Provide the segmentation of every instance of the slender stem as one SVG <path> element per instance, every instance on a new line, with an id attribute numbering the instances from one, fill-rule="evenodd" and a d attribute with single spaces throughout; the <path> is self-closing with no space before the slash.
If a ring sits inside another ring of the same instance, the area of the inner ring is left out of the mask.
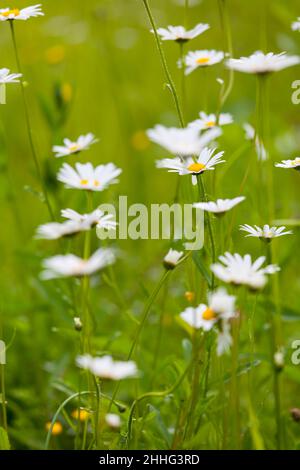
<path id="1" fill-rule="evenodd" d="M 2 363 L 0 368 L 1 374 L 1 391 L 2 411 L 3 428 L 7 431 L 8 427 L 7 426 L 7 418 L 6 401 L 5 382 L 5 365 L 3 364 Z"/>
<path id="2" fill-rule="evenodd" d="M 188 26 L 188 21 L 189 5 L 189 0 L 185 0 L 184 15 L 184 23 L 186 29 Z"/>
<path id="3" fill-rule="evenodd" d="M 186 94 L 186 77 L 185 73 L 186 65 L 185 67 L 184 47 L 184 42 L 180 42 L 179 44 L 180 50 L 180 59 L 181 69 L 180 67 L 181 75 L 181 98 L 183 114 L 184 116 L 186 109 L 186 103 L 187 99 Z"/>
<path id="4" fill-rule="evenodd" d="M 214 239 L 211 221 L 210 216 L 210 214 L 205 212 L 205 217 L 206 217 L 209 235 L 211 246 L 211 250 L 212 262 L 214 263 L 216 259 L 216 252 Z M 204 183 L 203 179 L 201 175 L 198 175 L 197 177 L 199 196 L 201 198 L 203 198 L 203 201 L 206 202 L 208 201 L 207 197 Z M 212 273 L 212 291 L 214 288 L 214 276 Z"/>
<path id="5" fill-rule="evenodd" d="M 45 182 L 43 177 L 34 143 L 33 134 L 28 108 L 25 91 L 23 80 L 23 77 L 21 77 L 20 82 L 21 91 L 24 107 L 25 117 L 30 147 L 36 170 L 38 177 L 40 181 L 45 202 L 47 206 L 51 219 L 53 220 L 55 219 L 53 211 L 50 202 Z M 10 25 L 11 35 L 14 49 L 18 72 L 22 74 L 22 69 L 19 57 L 16 39 L 14 27 L 14 21 L 9 21 Z"/>
<path id="6" fill-rule="evenodd" d="M 181 110 L 178 96 L 175 85 L 169 70 L 166 59 L 161 42 L 161 41 L 157 32 L 156 24 L 147 0 L 142 0 L 149 18 L 154 34 L 157 46 L 161 60 L 164 71 L 167 81 L 167 85 L 172 94 L 177 112 L 181 127 L 185 127 L 185 125 L 182 111 Z"/>
<path id="7" fill-rule="evenodd" d="M 233 57 L 233 45 L 229 15 L 227 5 L 227 0 L 219 0 L 219 9 L 220 13 L 221 25 L 223 31 L 224 37 L 224 43 L 228 47 L 224 51 L 224 53 L 228 52 L 229 57 Z M 230 94 L 232 90 L 234 82 L 234 71 L 231 69 L 229 69 L 229 75 L 228 84 L 224 91 L 224 92 L 220 101 L 221 103 L 220 110 L 224 105 Z"/>

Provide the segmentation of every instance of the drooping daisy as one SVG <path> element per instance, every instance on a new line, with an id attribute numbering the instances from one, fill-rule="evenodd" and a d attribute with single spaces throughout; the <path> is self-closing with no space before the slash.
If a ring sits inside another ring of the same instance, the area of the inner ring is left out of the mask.
<path id="1" fill-rule="evenodd" d="M 223 157 L 224 152 L 222 151 L 214 155 L 215 149 L 210 149 L 206 147 L 201 152 L 198 158 L 195 161 L 193 158 L 189 157 L 183 161 L 179 158 L 167 159 L 163 159 L 156 162 L 157 168 L 164 168 L 171 172 L 177 173 L 180 175 L 197 175 L 202 173 L 208 170 L 214 170 L 216 165 L 224 162 L 225 161 L 220 159 Z"/>
<path id="2" fill-rule="evenodd" d="M 171 249 L 170 249 L 166 256 L 164 258 L 163 263 L 166 269 L 171 270 L 175 268 L 182 258 L 184 254 L 185 253 L 181 251 L 181 252 Z"/>
<path id="3" fill-rule="evenodd" d="M 41 239 L 55 240 L 64 237 L 70 236 L 80 232 L 81 231 L 85 231 L 89 229 L 77 222 L 71 221 L 67 221 L 62 223 L 54 222 L 47 223 L 42 225 L 37 228 L 36 234 L 36 238 Z"/>
<path id="4" fill-rule="evenodd" d="M 300 157 L 298 157 L 293 160 L 284 160 L 279 163 L 276 163 L 275 166 L 287 169 L 295 169 L 299 171 L 300 163 Z"/>
<path id="5" fill-rule="evenodd" d="M 89 355 L 82 356 L 77 356 L 76 363 L 78 367 L 88 370 L 94 375 L 99 377 L 103 379 L 118 380 L 135 377 L 138 375 L 138 370 L 135 362 L 131 361 L 123 362 L 125 361 L 114 361 L 112 357 L 107 355 L 102 357 L 93 357 Z"/>
<path id="6" fill-rule="evenodd" d="M 194 202 L 193 207 L 201 209 L 205 211 L 212 212 L 216 214 L 217 215 L 222 215 L 226 212 L 228 211 L 241 202 L 245 200 L 245 196 L 241 196 L 231 199 L 219 199 L 215 202 L 205 202 L 195 203 Z"/>
<path id="7" fill-rule="evenodd" d="M 65 209 L 61 211 L 61 216 L 70 220 L 78 223 L 89 228 L 91 228 L 96 225 L 100 228 L 109 229 L 115 229 L 117 224 L 113 219 L 113 214 L 104 214 L 103 210 L 97 209 L 92 212 L 88 214 L 81 214 L 71 209 Z"/>
<path id="8" fill-rule="evenodd" d="M 1 69 L 0 70 L 0 82 L 1 84 L 14 83 L 19 83 L 22 76 L 22 74 L 18 73 L 13 73 L 11 74 L 9 69 L 7 68 L 3 68 Z"/>
<path id="9" fill-rule="evenodd" d="M 300 56 L 289 56 L 285 53 L 276 54 L 272 53 L 268 53 L 266 54 L 260 51 L 257 51 L 248 57 L 242 57 L 239 59 L 229 59 L 225 62 L 227 67 L 237 71 L 246 73 L 255 74 L 265 74 L 282 70 L 286 68 L 300 63 Z"/>
<path id="10" fill-rule="evenodd" d="M 180 43 L 184 43 L 190 40 L 195 38 L 201 34 L 205 31 L 209 29 L 210 25 L 201 23 L 196 25 L 193 29 L 189 30 L 182 26 L 169 26 L 166 28 L 158 28 L 157 31 L 158 35 L 160 36 L 162 40 L 172 40 Z M 150 31 L 153 33 L 153 30 Z"/>
<path id="11" fill-rule="evenodd" d="M 185 67 L 186 65 L 185 74 L 188 75 L 199 67 L 205 67 L 210 66 L 216 64 L 220 62 L 224 59 L 224 53 L 220 51 L 212 50 L 200 50 L 196 51 L 190 51 L 185 57 Z"/>
<path id="12" fill-rule="evenodd" d="M 241 285 L 245 285 L 254 290 L 260 289 L 264 287 L 267 281 L 266 275 L 277 273 L 280 269 L 277 265 L 269 265 L 263 268 L 262 266 L 266 259 L 264 256 L 260 257 L 253 262 L 249 254 L 242 256 L 236 253 L 233 255 L 228 252 L 218 258 L 222 263 L 216 263 L 211 266 L 212 272 L 221 280 L 227 283 L 230 283 L 237 286 Z"/>
<path id="13" fill-rule="evenodd" d="M 71 277 L 77 277 L 88 276 L 93 274 L 109 265 L 113 264 L 115 260 L 115 256 L 112 250 L 99 248 L 89 259 L 86 260 L 72 254 L 54 256 L 43 261 L 44 270 L 41 274 L 41 278 L 45 280 L 58 278 Z"/>
<path id="14" fill-rule="evenodd" d="M 227 125 L 233 123 L 233 118 L 231 114 L 227 113 L 220 113 L 219 118 L 214 114 L 206 114 L 205 112 L 201 112 L 199 113 L 200 119 L 191 122 L 188 126 L 192 128 L 196 128 L 198 130 L 204 130 L 212 128 L 218 125 L 218 126 L 222 126 Z"/>
<path id="15" fill-rule="evenodd" d="M 58 180 L 63 183 L 65 183 L 66 188 L 73 188 L 92 191 L 102 191 L 107 188 L 110 184 L 114 184 L 118 182 L 117 177 L 121 174 L 122 170 L 118 168 L 112 163 L 100 165 L 94 168 L 91 163 L 84 163 L 86 164 L 76 163 L 75 166 L 76 170 L 68 164 L 64 163 L 57 176 Z"/>
<path id="16" fill-rule="evenodd" d="M 41 4 L 37 4 L 39 5 L 30 6 L 22 9 L 14 8 L 11 9 L 9 8 L 0 9 L 0 21 L 15 20 L 27 20 L 32 17 L 43 16 L 44 14 L 41 9 Z"/>
<path id="17" fill-rule="evenodd" d="M 297 21 L 293 22 L 291 26 L 291 29 L 294 31 L 300 31 L 300 16 L 299 18 L 298 16 Z"/>
<path id="18" fill-rule="evenodd" d="M 254 134 L 256 134 L 254 127 L 251 124 L 247 123 L 243 123 L 243 128 L 245 132 L 245 136 L 246 140 L 255 141 L 255 148 L 258 159 L 258 160 L 265 161 L 267 158 L 267 152 L 263 143 L 259 137 L 259 136 Z"/>
<path id="19" fill-rule="evenodd" d="M 170 128 L 160 125 L 156 125 L 154 128 L 147 131 L 148 136 L 151 141 L 161 146 L 174 155 L 184 157 L 199 154 L 204 147 L 221 135 L 222 131 L 219 129 L 212 129 L 200 136 L 197 129 L 193 129 L 189 127 L 185 128 L 176 128 L 172 127 Z"/>
<path id="20" fill-rule="evenodd" d="M 285 231 L 286 227 L 285 226 L 277 227 L 271 227 L 267 224 L 262 227 L 255 225 L 253 227 L 247 224 L 245 224 L 240 226 L 240 230 L 248 233 L 249 234 L 245 236 L 247 237 L 255 237 L 269 241 L 270 241 L 274 238 L 279 237 L 284 235 L 288 235 L 294 233 L 291 231 Z"/>
<path id="21" fill-rule="evenodd" d="M 83 135 L 79 137 L 76 141 L 72 141 L 67 138 L 64 139 L 64 146 L 53 146 L 52 150 L 55 154 L 56 158 L 67 156 L 72 154 L 76 154 L 82 151 L 90 148 L 90 146 L 98 141 L 92 133 L 88 133 L 87 135 Z"/>

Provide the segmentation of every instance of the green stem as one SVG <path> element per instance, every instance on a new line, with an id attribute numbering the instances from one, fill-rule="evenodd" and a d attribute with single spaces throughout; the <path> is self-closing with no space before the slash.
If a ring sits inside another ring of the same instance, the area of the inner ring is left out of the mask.
<path id="1" fill-rule="evenodd" d="M 1 374 L 1 391 L 2 411 L 3 428 L 7 431 L 8 427 L 7 426 L 7 418 L 6 401 L 5 382 L 5 365 L 3 364 L 2 363 L 0 368 Z"/>
<path id="2" fill-rule="evenodd" d="M 208 230 L 211 246 L 211 250 L 212 262 L 215 263 L 216 257 L 216 252 L 214 239 L 211 221 L 210 214 L 206 212 L 205 211 L 205 216 L 207 223 Z M 197 177 L 199 196 L 205 202 L 209 201 L 208 200 L 203 179 L 201 175 L 198 175 Z M 212 273 L 212 291 L 214 288 L 214 276 Z"/>
<path id="3" fill-rule="evenodd" d="M 154 34 L 157 46 L 161 60 L 164 71 L 167 81 L 167 85 L 172 94 L 180 123 L 181 127 L 185 127 L 183 115 L 181 110 L 178 96 L 174 82 L 169 71 L 166 59 L 161 42 L 161 41 L 157 32 L 156 24 L 147 0 L 142 0 L 149 18 Z"/>
<path id="4" fill-rule="evenodd" d="M 30 119 L 24 86 L 23 79 L 22 69 L 19 57 L 13 21 L 9 21 L 10 25 L 11 35 L 15 54 L 18 72 L 22 74 L 20 81 L 21 92 L 24 106 L 25 117 L 27 130 L 31 151 L 35 166 L 38 177 L 40 181 L 45 202 L 47 206 L 51 219 L 53 220 L 55 219 L 53 211 L 50 202 L 46 186 L 41 170 L 40 166 L 39 161 L 35 147 L 33 137 L 33 133 L 31 125 Z"/>
<path id="5" fill-rule="evenodd" d="M 225 48 L 224 53 L 228 52 L 229 57 L 233 57 L 233 45 L 229 15 L 227 5 L 227 0 L 219 0 L 219 6 L 221 25 L 223 31 L 224 37 L 224 42 L 227 46 L 227 51 Z M 220 101 L 221 105 L 220 106 L 219 112 L 224 105 L 230 94 L 232 90 L 234 82 L 234 71 L 231 69 L 229 69 L 229 75 L 228 84 L 224 91 L 224 92 Z"/>
<path id="6" fill-rule="evenodd" d="M 180 59 L 181 69 L 180 67 L 181 75 L 181 98 L 183 114 L 184 116 L 186 109 L 186 78 L 185 71 L 186 67 L 185 66 L 184 47 L 184 43 L 180 41 L 179 45 L 180 49 Z"/>

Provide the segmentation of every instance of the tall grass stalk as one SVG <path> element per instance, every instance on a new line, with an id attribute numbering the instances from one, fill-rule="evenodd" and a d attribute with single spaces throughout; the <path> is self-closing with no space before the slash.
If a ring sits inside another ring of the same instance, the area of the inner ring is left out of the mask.
<path id="1" fill-rule="evenodd" d="M 230 20 L 228 9 L 228 0 L 218 0 L 220 16 L 221 26 L 223 32 L 224 44 L 226 45 L 224 49 L 224 54 L 228 54 L 229 57 L 233 57 L 233 45 L 231 29 Z M 229 72 L 228 83 L 224 90 L 224 91 L 220 100 L 220 107 L 218 113 L 219 113 L 227 100 L 232 90 L 234 82 L 234 71 L 230 68 L 228 74 Z"/>

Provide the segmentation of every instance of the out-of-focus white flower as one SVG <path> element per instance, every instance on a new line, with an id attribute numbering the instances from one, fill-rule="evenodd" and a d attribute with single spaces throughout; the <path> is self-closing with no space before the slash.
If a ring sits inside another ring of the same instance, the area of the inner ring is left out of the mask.
<path id="1" fill-rule="evenodd" d="M 245 285 L 254 290 L 260 289 L 264 287 L 267 281 L 266 275 L 273 274 L 279 271 L 281 269 L 276 265 L 269 265 L 263 268 L 262 266 L 266 259 L 264 256 L 260 257 L 253 262 L 249 254 L 242 256 L 236 253 L 233 255 L 227 252 L 218 258 L 222 263 L 216 263 L 211 266 L 212 272 L 221 280 L 227 283 L 239 286 L 240 285 Z"/>
<path id="2" fill-rule="evenodd" d="M 282 349 L 278 349 L 274 354 L 274 363 L 275 367 L 279 370 L 282 370 L 284 367 L 285 363 L 285 359 L 284 350 Z"/>
<path id="3" fill-rule="evenodd" d="M 107 413 L 105 417 L 106 424 L 113 429 L 117 429 L 121 427 L 121 419 L 119 415 L 111 413 Z"/>
<path id="4" fill-rule="evenodd" d="M 262 227 L 255 225 L 253 227 L 247 224 L 245 224 L 240 226 L 240 230 L 248 233 L 249 234 L 245 236 L 247 237 L 256 237 L 261 239 L 265 239 L 269 241 L 274 238 L 279 237 L 284 235 L 288 235 L 294 233 L 291 231 L 283 231 L 287 228 L 285 226 L 277 227 L 271 227 L 267 224 Z"/>
<path id="5" fill-rule="evenodd" d="M 14 83 L 19 83 L 22 76 L 22 74 L 18 73 L 13 73 L 11 74 L 9 69 L 7 68 L 3 68 L 1 69 L 0 70 L 0 82 L 1 84 Z"/>
<path id="6" fill-rule="evenodd" d="M 212 212 L 218 215 L 222 215 L 226 212 L 228 211 L 241 202 L 245 200 L 245 196 L 241 196 L 231 199 L 219 199 L 215 202 L 205 202 L 195 203 L 194 202 L 193 207 L 201 209 L 205 211 Z"/>
<path id="7" fill-rule="evenodd" d="M 243 127 L 245 132 L 245 136 L 246 140 L 250 140 L 254 142 L 254 138 L 255 140 L 255 147 L 258 160 L 264 161 L 268 158 L 267 153 L 267 152 L 263 143 L 260 139 L 258 135 L 256 137 L 255 134 L 255 130 L 252 125 L 248 123 L 244 123 Z"/>
<path id="8" fill-rule="evenodd" d="M 44 260 L 43 263 L 44 270 L 41 274 L 41 278 L 45 280 L 57 278 L 72 277 L 72 276 L 77 277 L 88 276 L 93 274 L 109 265 L 113 264 L 115 261 L 115 256 L 112 250 L 99 248 L 89 259 L 83 259 L 72 254 L 62 255 L 58 255 Z"/>
<path id="9" fill-rule="evenodd" d="M 224 53 L 220 51 L 212 50 L 200 50 L 196 51 L 190 51 L 185 57 L 185 74 L 187 75 L 195 70 L 200 67 L 207 67 L 216 64 L 220 62 L 224 59 Z"/>
<path id="10" fill-rule="evenodd" d="M 97 192 L 102 191 L 107 188 L 110 184 L 114 184 L 118 182 L 117 177 L 121 174 L 122 170 L 118 168 L 112 163 L 100 165 L 94 168 L 91 163 L 84 163 L 86 164 L 76 163 L 75 166 L 76 170 L 68 164 L 64 163 L 57 176 L 58 180 L 65 184 L 66 188 L 74 188 L 82 190 L 97 191 Z"/>
<path id="11" fill-rule="evenodd" d="M 88 370 L 94 375 L 99 377 L 103 379 L 118 380 L 135 377 L 138 375 L 138 370 L 135 362 L 131 361 L 123 362 L 125 361 L 114 361 L 112 357 L 107 355 L 102 357 L 93 357 L 89 355 L 82 356 L 77 356 L 76 363 L 78 367 Z"/>
<path id="12" fill-rule="evenodd" d="M 30 6 L 22 9 L 14 8 L 11 9 L 9 8 L 0 9 L 0 21 L 15 20 L 27 20 L 32 17 L 43 16 L 44 14 L 41 9 L 41 4 L 37 4 L 39 5 Z"/>
<path id="13" fill-rule="evenodd" d="M 226 62 L 227 67 L 237 71 L 246 73 L 255 74 L 265 74 L 273 72 L 279 71 L 286 68 L 300 63 L 300 56 L 289 56 L 285 53 L 275 54 L 271 52 L 266 54 L 260 51 L 257 51 L 248 57 L 242 57 L 239 59 L 228 59 Z"/>
<path id="14" fill-rule="evenodd" d="M 278 163 L 275 164 L 276 167 L 279 167 L 287 169 L 294 169 L 299 170 L 300 164 L 300 157 L 298 157 L 293 160 L 283 160 L 282 162 Z"/>
<path id="15" fill-rule="evenodd" d="M 163 159 L 156 162 L 157 168 L 163 168 L 168 169 L 169 172 L 177 173 L 182 176 L 183 175 L 197 175 L 202 173 L 208 170 L 214 170 L 216 165 L 224 162 L 225 161 L 220 159 L 223 157 L 224 152 L 222 151 L 214 155 L 215 149 L 204 148 L 201 152 L 199 156 L 196 160 L 190 157 L 184 160 L 180 159 L 179 157 L 171 159 Z"/>
<path id="16" fill-rule="evenodd" d="M 166 269 L 171 270 L 175 268 L 182 258 L 184 254 L 185 253 L 181 251 L 181 252 L 171 249 L 170 249 L 167 254 L 164 258 L 163 263 Z"/>
<path id="17" fill-rule="evenodd" d="M 297 21 L 293 22 L 291 26 L 291 29 L 294 31 L 300 31 L 300 16 L 299 18 L 298 16 Z"/>
<path id="18" fill-rule="evenodd" d="M 221 330 L 219 332 L 218 330 L 217 343 L 217 352 L 218 356 L 220 356 L 228 352 L 231 346 L 233 341 L 232 338 L 230 331 L 230 325 L 227 321 L 223 321 L 221 326 Z"/>
<path id="19" fill-rule="evenodd" d="M 231 114 L 227 113 L 221 113 L 218 118 L 215 114 L 206 114 L 205 112 L 201 112 L 199 113 L 200 119 L 195 120 L 190 123 L 189 123 L 188 127 L 194 128 L 198 130 L 204 130 L 212 128 L 218 126 L 222 126 L 227 125 L 233 123 L 233 118 Z"/>
<path id="20" fill-rule="evenodd" d="M 117 225 L 116 221 L 112 220 L 114 215 L 108 214 L 105 215 L 103 211 L 99 209 L 97 209 L 90 213 L 86 214 L 81 214 L 71 209 L 65 209 L 61 211 L 61 216 L 70 220 L 78 223 L 85 227 L 91 228 L 96 225 L 99 228 L 103 228 L 107 230 L 111 229 L 115 229 Z"/>
<path id="21" fill-rule="evenodd" d="M 171 40 L 183 43 L 195 38 L 201 34 L 205 31 L 209 29 L 209 25 L 200 23 L 196 25 L 193 29 L 189 30 L 182 26 L 171 26 L 171 25 L 166 28 L 158 28 L 157 31 L 158 35 L 160 36 L 162 40 Z M 152 34 L 155 31 L 151 30 Z"/>
<path id="22" fill-rule="evenodd" d="M 90 148 L 90 146 L 98 141 L 92 133 L 88 133 L 87 135 L 83 135 L 79 137 L 76 141 L 72 141 L 65 137 L 63 146 L 53 146 L 52 150 L 57 158 L 67 156 L 72 154 L 76 154 L 82 151 Z"/>
<path id="23" fill-rule="evenodd" d="M 221 129 L 212 129 L 201 135 L 199 135 L 198 129 L 193 129 L 189 127 L 185 128 L 176 128 L 172 127 L 170 128 L 161 125 L 157 125 L 152 129 L 147 130 L 147 134 L 150 140 L 161 146 L 174 155 L 184 157 L 195 155 L 199 154 L 203 148 L 222 134 Z"/>

